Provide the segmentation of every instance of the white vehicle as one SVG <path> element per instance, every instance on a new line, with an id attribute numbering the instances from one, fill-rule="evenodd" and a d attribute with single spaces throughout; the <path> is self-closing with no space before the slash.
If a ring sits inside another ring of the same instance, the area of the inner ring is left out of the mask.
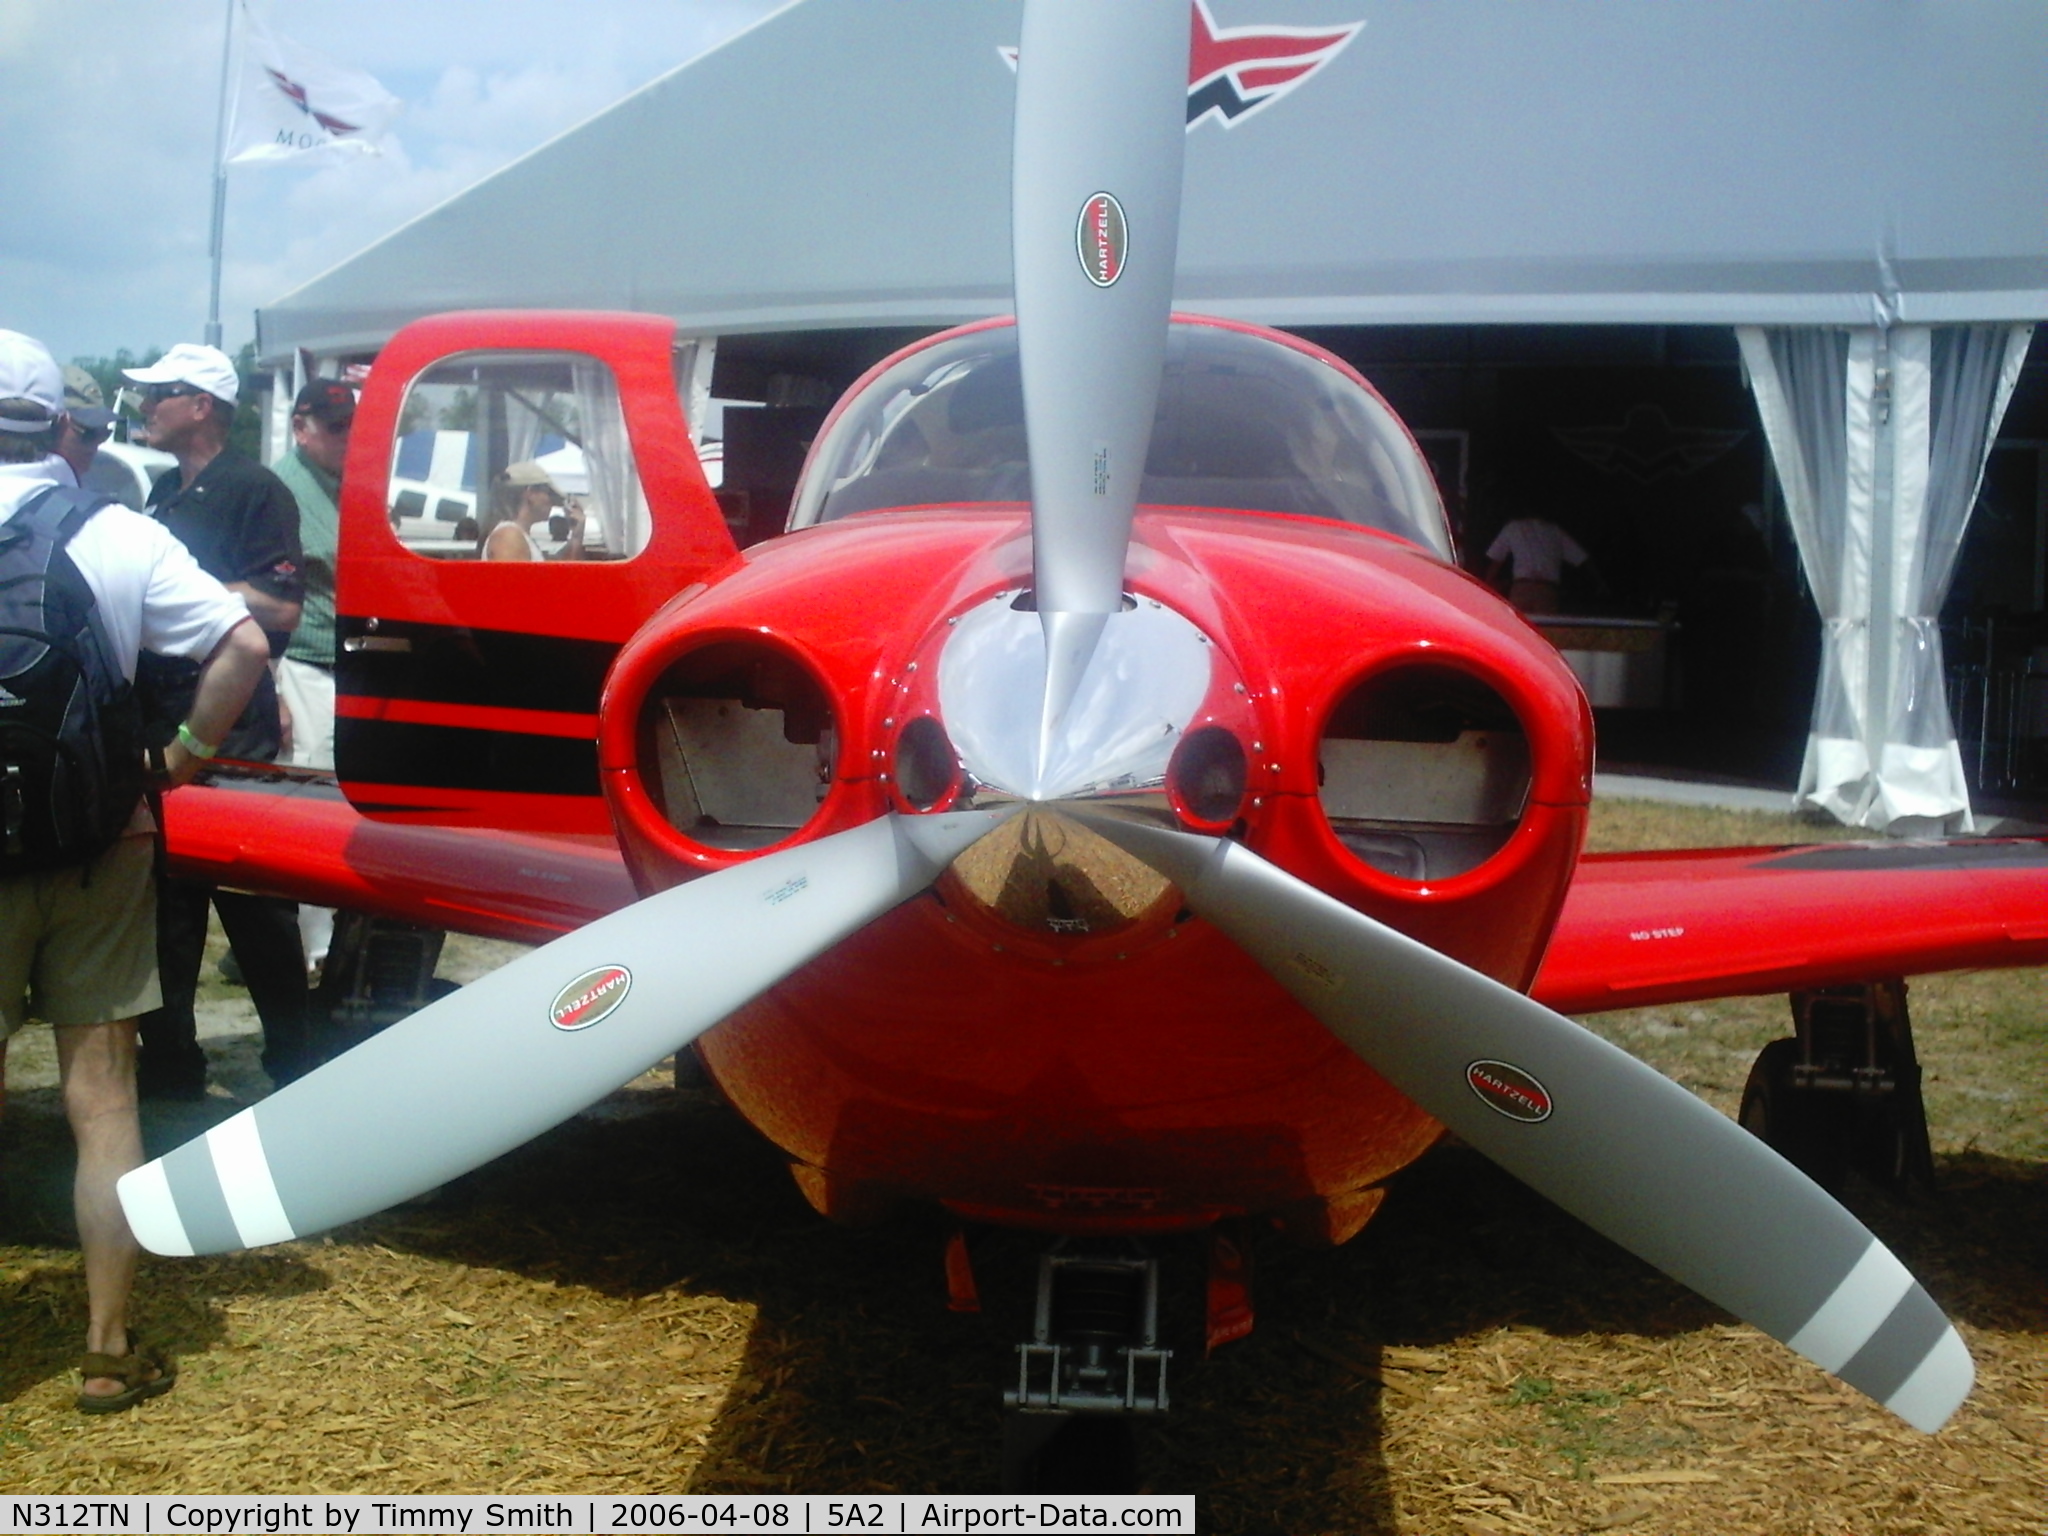
<path id="1" fill-rule="evenodd" d="M 458 525 L 468 518 L 473 524 L 477 516 L 477 498 L 474 492 L 460 487 L 394 476 L 389 485 L 389 514 L 395 530 L 408 546 L 458 539 Z M 469 541 L 473 546 L 475 537 L 472 531 Z"/>
<path id="2" fill-rule="evenodd" d="M 143 509 L 156 482 L 177 463 L 169 452 L 133 444 L 110 442 L 101 446 L 83 478 L 83 488 L 111 494 L 123 504 L 137 512 Z"/>

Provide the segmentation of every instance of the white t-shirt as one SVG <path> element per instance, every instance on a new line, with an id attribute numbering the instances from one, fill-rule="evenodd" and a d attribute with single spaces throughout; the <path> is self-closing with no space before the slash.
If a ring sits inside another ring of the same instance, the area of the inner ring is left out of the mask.
<path id="1" fill-rule="evenodd" d="M 74 536 L 67 549 L 96 598 L 99 615 L 119 664 L 132 682 L 138 650 L 203 661 L 248 612 L 244 601 L 200 568 L 187 549 L 159 522 L 117 504 L 99 510 Z M 0 464 L 0 525 L 46 486 L 77 483 L 67 463 L 53 456 L 31 464 Z"/>
<path id="2" fill-rule="evenodd" d="M 1513 579 L 1557 583 L 1566 564 L 1575 567 L 1587 562 L 1588 555 L 1565 531 L 1554 524 L 1540 519 L 1516 519 L 1503 528 L 1486 553 L 1490 562 L 1507 558 L 1511 561 Z"/>

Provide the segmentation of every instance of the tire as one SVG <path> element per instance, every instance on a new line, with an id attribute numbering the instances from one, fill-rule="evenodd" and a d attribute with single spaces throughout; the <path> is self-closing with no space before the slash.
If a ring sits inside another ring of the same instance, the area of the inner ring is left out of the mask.
<path id="1" fill-rule="evenodd" d="M 1893 1095 L 1858 1107 L 1855 1126 L 1853 1164 L 1858 1173 L 1876 1187 L 1890 1194 L 1896 1194 L 1903 1190 L 1909 1178 L 1909 1146 L 1899 1104 Z"/>
<path id="2" fill-rule="evenodd" d="M 1800 1059 L 1798 1040 L 1786 1037 L 1766 1044 L 1754 1063 L 1744 1089 L 1739 1120 L 1745 1128 L 1831 1193 L 1840 1191 L 1854 1140 L 1853 1106 L 1846 1095 L 1797 1090 L 1793 1084 L 1792 1069 Z"/>

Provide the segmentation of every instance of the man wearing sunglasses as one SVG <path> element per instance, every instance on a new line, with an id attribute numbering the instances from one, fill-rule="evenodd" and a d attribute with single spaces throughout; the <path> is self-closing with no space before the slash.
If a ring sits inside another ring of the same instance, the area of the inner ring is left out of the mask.
<path id="1" fill-rule="evenodd" d="M 146 441 L 178 461 L 156 484 L 146 509 L 189 549 L 201 568 L 241 597 L 269 640 L 273 660 L 281 655 L 300 619 L 303 589 L 297 507 L 289 490 L 271 471 L 226 445 L 240 386 L 228 356 L 214 347 L 186 343 L 147 367 L 124 371 L 141 389 Z M 138 1078 L 144 1097 L 204 1098 L 207 1061 L 197 1041 L 193 1004 L 204 948 L 209 902 L 218 913 L 263 1026 L 265 1072 L 280 1086 L 310 1068 L 305 964 L 294 904 L 167 878 L 159 887 L 158 931 L 163 1007 L 143 1016 Z M 274 680 L 267 670 L 248 706 L 223 740 L 198 744 L 199 754 L 269 762 L 279 757 L 284 733 Z M 191 677 L 152 668 L 151 688 L 161 721 L 182 720 Z"/>

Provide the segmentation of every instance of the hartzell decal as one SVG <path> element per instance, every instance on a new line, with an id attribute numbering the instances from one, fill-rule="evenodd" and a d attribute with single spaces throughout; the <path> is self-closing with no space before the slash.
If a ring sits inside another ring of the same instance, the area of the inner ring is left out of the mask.
<path id="1" fill-rule="evenodd" d="M 1105 191 L 1092 194 L 1083 205 L 1077 226 L 1077 255 L 1090 282 L 1101 288 L 1111 287 L 1120 277 L 1127 261 L 1128 229 L 1123 209 L 1115 197 Z"/>
<path id="2" fill-rule="evenodd" d="M 550 1007 L 550 1022 L 567 1033 L 588 1028 L 610 1015 L 625 999 L 631 985 L 631 973 L 623 966 L 609 965 L 590 970 L 572 981 L 558 993 Z"/>

